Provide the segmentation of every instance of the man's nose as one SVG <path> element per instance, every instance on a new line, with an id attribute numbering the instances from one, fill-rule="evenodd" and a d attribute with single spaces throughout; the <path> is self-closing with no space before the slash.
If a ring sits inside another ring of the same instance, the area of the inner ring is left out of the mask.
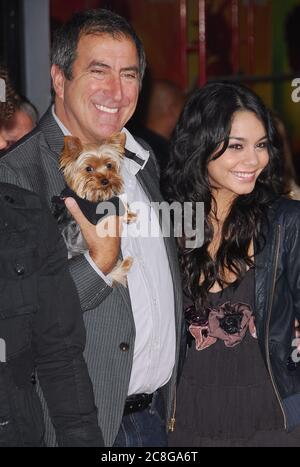
<path id="1" fill-rule="evenodd" d="M 121 78 L 118 76 L 116 77 L 112 77 L 111 76 L 109 89 L 113 99 L 116 101 L 121 101 L 123 95 Z"/>

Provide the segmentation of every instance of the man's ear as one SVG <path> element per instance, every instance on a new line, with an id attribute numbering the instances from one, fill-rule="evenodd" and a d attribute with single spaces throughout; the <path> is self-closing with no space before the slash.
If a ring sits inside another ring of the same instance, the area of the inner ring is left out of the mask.
<path id="1" fill-rule="evenodd" d="M 51 66 L 51 74 L 53 86 L 56 96 L 62 99 L 63 99 L 64 93 L 64 85 L 65 79 L 64 72 L 55 64 Z"/>

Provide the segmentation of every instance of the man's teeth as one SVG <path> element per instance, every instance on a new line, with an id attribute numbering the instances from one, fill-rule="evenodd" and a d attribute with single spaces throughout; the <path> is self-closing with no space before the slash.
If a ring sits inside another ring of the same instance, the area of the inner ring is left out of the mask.
<path id="1" fill-rule="evenodd" d="M 255 172 L 231 172 L 236 176 L 242 178 L 252 178 L 254 176 Z"/>
<path id="2" fill-rule="evenodd" d="M 116 113 L 118 110 L 118 108 L 111 108 L 101 105 L 99 105 L 95 104 L 95 105 L 98 110 L 100 110 L 104 112 L 111 113 Z"/>

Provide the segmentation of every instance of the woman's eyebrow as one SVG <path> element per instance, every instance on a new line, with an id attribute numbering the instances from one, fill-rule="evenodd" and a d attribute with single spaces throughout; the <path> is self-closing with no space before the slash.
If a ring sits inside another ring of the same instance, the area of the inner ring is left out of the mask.
<path id="1" fill-rule="evenodd" d="M 245 138 L 232 136 L 229 136 L 229 139 L 234 139 L 242 141 L 245 141 Z"/>
<path id="2" fill-rule="evenodd" d="M 257 141 L 260 141 L 264 139 L 268 139 L 268 136 L 266 135 L 262 137 Z"/>
<path id="3" fill-rule="evenodd" d="M 247 139 L 242 137 L 229 136 L 229 139 L 235 139 L 240 141 L 244 141 Z M 258 141 L 260 141 L 268 138 L 267 135 L 265 135 L 261 137 Z"/>

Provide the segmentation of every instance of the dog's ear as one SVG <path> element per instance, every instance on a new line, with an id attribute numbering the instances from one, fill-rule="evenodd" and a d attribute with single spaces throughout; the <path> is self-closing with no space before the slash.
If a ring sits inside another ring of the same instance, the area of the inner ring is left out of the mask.
<path id="1" fill-rule="evenodd" d="M 64 146 L 60 157 L 60 161 L 59 165 L 60 169 L 64 171 L 66 167 L 73 163 L 79 156 L 82 152 L 83 148 L 82 144 L 79 138 L 71 136 L 65 136 L 64 139 Z"/>
<path id="2" fill-rule="evenodd" d="M 83 149 L 82 143 L 78 137 L 69 136 L 65 136 L 64 139 L 64 143 L 63 154 L 67 157 L 71 157 L 69 158 L 75 159 L 79 156 Z"/>
<path id="3" fill-rule="evenodd" d="M 107 143 L 109 144 L 113 144 L 123 146 L 121 147 L 125 148 L 126 138 L 126 134 L 124 133 L 119 132 L 114 134 L 109 138 L 107 139 Z"/>

